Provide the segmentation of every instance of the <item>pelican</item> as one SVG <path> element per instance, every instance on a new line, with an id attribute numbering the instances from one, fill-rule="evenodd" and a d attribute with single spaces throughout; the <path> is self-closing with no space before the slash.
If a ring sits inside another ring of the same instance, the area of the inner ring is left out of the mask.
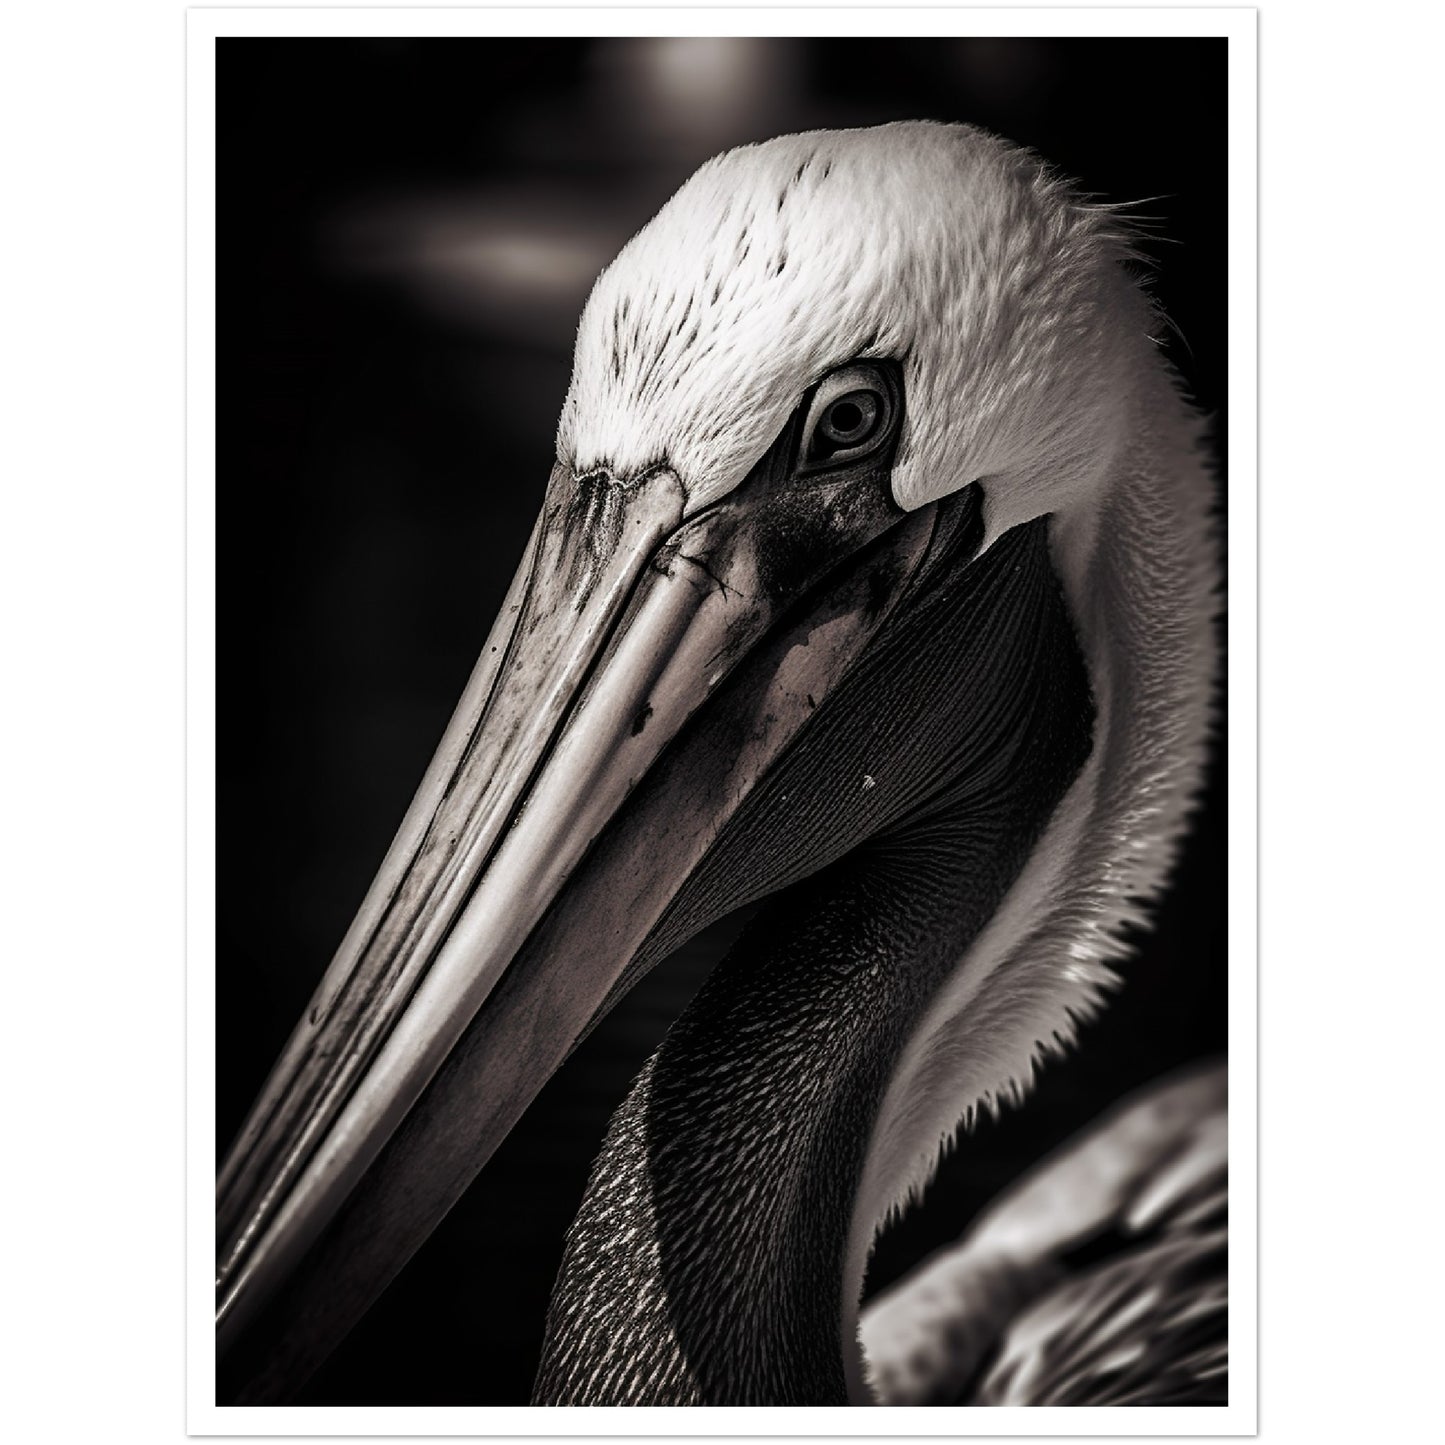
<path id="1" fill-rule="evenodd" d="M 913 122 L 781 137 L 720 155 L 696 172 L 600 275 L 583 311 L 543 509 L 477 666 L 373 886 L 220 1169 L 218 1188 L 217 1341 L 241 1401 L 293 1392 L 426 1238 L 561 1062 L 639 977 L 704 926 L 744 904 L 768 900 L 651 1057 L 612 1120 L 566 1246 L 533 1398 L 555 1404 L 818 1404 L 957 1397 L 974 1365 L 910 1366 L 958 1329 L 928 1327 L 928 1347 L 889 1351 L 921 1316 L 885 1298 L 860 1322 L 863 1274 L 878 1231 L 920 1196 L 943 1152 L 979 1110 L 1022 1097 L 1037 1066 L 1102 1005 L 1126 941 L 1164 885 L 1200 779 L 1210 721 L 1216 560 L 1203 429 L 1153 340 L 1162 321 L 1136 278 L 1130 232 L 1116 209 L 1088 202 L 1032 154 L 971 127 Z M 1061 1242 L 1157 1186 L 1201 1219 L 1171 1147 L 1151 1145 L 1137 1187 L 1092 1210 L 1077 1196 L 1105 1145 L 1092 1138 L 929 1273 L 927 1296 L 979 1317 L 997 1241 L 1042 1196 L 1090 1215 L 1012 1273 L 1014 1304 L 1045 1312 L 994 1355 L 991 1399 L 1027 1396 L 1028 1338 L 1058 1338 Z M 1186 1082 L 1146 1116 L 1218 1142 L 1218 1080 Z M 1218 1149 L 1185 1177 L 1218 1182 Z"/>

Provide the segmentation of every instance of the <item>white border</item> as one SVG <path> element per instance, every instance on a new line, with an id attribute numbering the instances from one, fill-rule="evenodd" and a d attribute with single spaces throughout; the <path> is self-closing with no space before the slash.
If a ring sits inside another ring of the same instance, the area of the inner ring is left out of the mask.
<path id="1" fill-rule="evenodd" d="M 1227 37 L 1229 40 L 1231 1404 L 1224 1408 L 912 1408 L 904 1413 L 822 1408 L 594 1408 L 565 1414 L 530 1407 L 216 1407 L 211 1288 L 215 1093 L 214 39 L 231 36 L 830 35 L 839 8 L 191 9 L 187 14 L 187 1429 L 194 1435 L 1241 1435 L 1255 1433 L 1257 1390 L 1256 416 L 1256 15 L 1252 9 L 944 9 L 847 7 L 849 33 L 992 36 Z"/>

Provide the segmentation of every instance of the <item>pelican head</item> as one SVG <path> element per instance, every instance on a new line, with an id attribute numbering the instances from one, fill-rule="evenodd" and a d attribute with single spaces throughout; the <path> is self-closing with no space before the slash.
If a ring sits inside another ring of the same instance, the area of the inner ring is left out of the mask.
<path id="1" fill-rule="evenodd" d="M 572 1234 L 555 1296 L 537 1398 L 581 1402 L 801 1402 L 869 1398 L 856 1336 L 862 1275 L 875 1232 L 926 1183 L 946 1142 L 976 1109 L 1022 1092 L 1040 1055 L 1063 1044 L 1109 983 L 1122 929 L 1162 885 L 1202 762 L 1211 672 L 1209 495 L 1194 418 L 1150 339 L 1157 318 L 1131 272 L 1130 238 L 1112 210 L 1087 204 L 1031 155 L 968 127 L 913 123 L 784 137 L 719 156 L 696 173 L 600 276 L 582 315 L 547 496 L 512 587 L 443 741 L 365 903 L 226 1160 L 219 1183 L 218 1329 L 260 1399 L 295 1386 L 402 1265 L 577 1042 L 640 975 L 698 929 L 740 904 L 776 894 L 673 1030 L 616 1116 Z"/>

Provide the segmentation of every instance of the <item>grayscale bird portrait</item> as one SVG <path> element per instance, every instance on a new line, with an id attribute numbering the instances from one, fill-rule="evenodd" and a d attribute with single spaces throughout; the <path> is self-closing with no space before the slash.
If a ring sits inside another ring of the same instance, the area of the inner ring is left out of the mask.
<path id="1" fill-rule="evenodd" d="M 216 1403 L 255 1406 L 1223 1406 L 1229 1404 L 1225 666 L 1228 41 L 1222 38 L 219 39 L 215 58 L 217 551 Z"/>

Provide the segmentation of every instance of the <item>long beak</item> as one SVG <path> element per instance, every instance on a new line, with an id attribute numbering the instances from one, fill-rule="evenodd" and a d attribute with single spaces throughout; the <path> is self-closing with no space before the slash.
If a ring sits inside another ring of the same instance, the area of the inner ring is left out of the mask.
<path id="1" fill-rule="evenodd" d="M 626 481 L 554 469 L 547 500 L 505 604 L 445 736 L 363 906 L 225 1161 L 218 1180 L 218 1344 L 223 1353 L 244 1339 L 241 1399 L 276 1398 L 303 1381 L 435 1226 L 562 1060 L 627 985 L 648 936 L 741 803 L 881 625 L 927 547 L 931 511 L 903 514 L 889 501 L 885 478 L 781 486 L 779 464 L 765 461 L 729 499 L 688 519 L 683 485 L 665 467 Z"/>

